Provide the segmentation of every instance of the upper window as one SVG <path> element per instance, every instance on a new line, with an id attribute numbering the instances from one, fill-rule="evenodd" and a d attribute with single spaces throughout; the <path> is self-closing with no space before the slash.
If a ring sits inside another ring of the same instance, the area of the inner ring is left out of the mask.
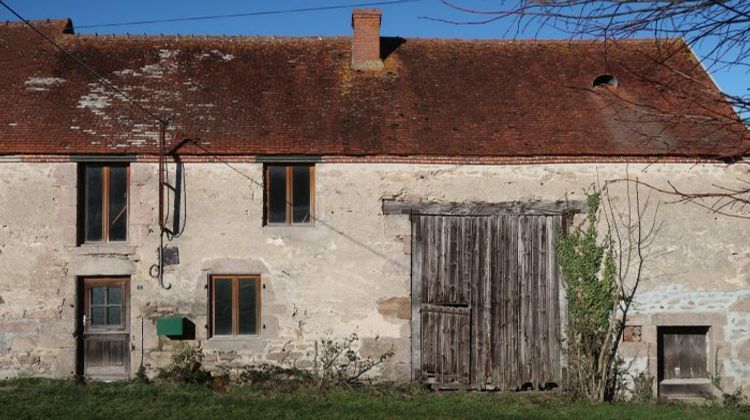
<path id="1" fill-rule="evenodd" d="M 82 167 L 81 174 L 82 193 L 80 198 L 79 205 L 82 209 L 82 242 L 96 242 L 123 241 L 127 240 L 128 222 L 127 224 L 128 201 L 129 165 L 120 164 L 87 164 Z"/>
<path id="2" fill-rule="evenodd" d="M 301 165 L 266 165 L 265 170 L 265 214 L 264 220 L 266 224 L 309 224 L 313 222 L 314 206 L 314 166 L 307 164 Z"/>
<path id="3" fill-rule="evenodd" d="M 211 331 L 213 336 L 258 335 L 260 315 L 260 277 L 256 275 L 219 275 L 211 277 L 210 294 Z"/>

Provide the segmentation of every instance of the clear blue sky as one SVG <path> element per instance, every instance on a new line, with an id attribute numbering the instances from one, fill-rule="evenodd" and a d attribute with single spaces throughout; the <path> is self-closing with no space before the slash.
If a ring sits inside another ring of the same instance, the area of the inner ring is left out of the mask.
<path id="1" fill-rule="evenodd" d="M 350 5 L 368 1 L 364 0 L 337 1 L 333 0 L 275 0 L 232 1 L 188 0 L 173 1 L 143 0 L 111 1 L 102 0 L 4 0 L 28 19 L 60 18 L 71 17 L 75 26 L 102 24 L 117 22 L 254 12 L 339 5 Z M 231 18 L 211 20 L 100 28 L 77 28 L 77 32 L 85 33 L 212 34 L 273 35 L 347 35 L 351 34 L 350 19 L 351 8 L 335 10 Z M 503 38 L 519 34 L 508 20 L 482 25 L 457 25 L 427 20 L 422 17 L 439 18 L 458 21 L 469 20 L 474 17 L 453 9 L 436 0 L 423 0 L 410 3 L 376 6 L 383 10 L 382 34 L 390 36 L 458 38 Z M 712 74 L 723 90 L 734 95 L 747 95 L 750 91 L 750 79 L 743 69 L 725 69 Z M 518 37 L 563 38 L 567 36 L 545 28 L 531 27 Z M 456 0 L 455 3 L 480 9 L 497 7 L 497 2 L 492 0 Z M 0 7 L 0 20 L 16 20 L 9 12 Z M 710 46 L 699 46 L 694 49 L 699 55 Z"/>

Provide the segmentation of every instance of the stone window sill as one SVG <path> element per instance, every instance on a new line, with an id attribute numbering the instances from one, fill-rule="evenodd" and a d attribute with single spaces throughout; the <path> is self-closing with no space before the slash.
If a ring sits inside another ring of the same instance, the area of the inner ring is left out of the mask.
<path id="1" fill-rule="evenodd" d="M 83 244 L 76 247 L 72 247 L 74 253 L 80 255 L 131 255 L 135 254 L 135 246 L 128 245 L 127 243 L 120 244 L 106 243 L 100 244 Z"/>
<path id="2" fill-rule="evenodd" d="M 251 336 L 238 336 L 216 337 L 211 337 L 203 342 L 203 348 L 210 350 L 229 351 L 244 350 L 261 351 L 265 346 L 265 340 L 259 335 L 253 335 Z"/>
<path id="3" fill-rule="evenodd" d="M 234 342 L 253 342 L 261 339 L 261 335 L 244 335 L 240 336 L 215 336 L 211 337 L 206 340 L 207 343 L 211 343 Z"/>

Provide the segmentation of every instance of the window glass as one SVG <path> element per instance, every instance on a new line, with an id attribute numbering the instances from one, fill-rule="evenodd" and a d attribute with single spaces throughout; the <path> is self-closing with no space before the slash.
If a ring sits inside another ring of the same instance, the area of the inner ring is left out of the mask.
<path id="1" fill-rule="evenodd" d="M 238 282 L 238 289 L 239 293 L 238 300 L 239 326 L 238 330 L 239 334 L 256 334 L 256 279 L 248 278 L 240 278 Z"/>
<path id="2" fill-rule="evenodd" d="M 107 325 L 119 325 L 121 322 L 121 308 L 118 304 L 118 306 L 108 306 L 107 311 Z"/>
<path id="3" fill-rule="evenodd" d="M 106 303 L 106 287 L 91 287 L 91 303 L 94 305 L 100 305 Z"/>
<path id="4" fill-rule="evenodd" d="M 91 311 L 91 325 L 106 325 L 106 306 L 92 306 Z"/>
<path id="5" fill-rule="evenodd" d="M 108 287 L 108 299 L 107 303 L 110 304 L 120 305 L 122 300 L 122 288 L 118 286 L 114 286 L 116 287 Z"/>
<path id="6" fill-rule="evenodd" d="M 216 279 L 214 286 L 214 335 L 232 335 L 233 304 L 232 293 L 232 279 Z"/>
<path id="7" fill-rule="evenodd" d="M 103 189 L 103 167 L 98 165 L 90 165 L 86 167 L 85 176 L 85 240 L 90 241 L 101 241 L 103 234 L 102 214 L 103 210 L 103 201 L 102 197 Z"/>
<path id="8" fill-rule="evenodd" d="M 125 165 L 113 165 L 91 164 L 84 167 L 82 185 L 82 200 L 79 204 L 83 218 L 79 232 L 84 242 L 117 241 L 125 241 L 127 237 L 128 185 L 129 166 Z"/>
<path id="9" fill-rule="evenodd" d="M 311 223 L 310 204 L 311 193 L 310 188 L 311 184 L 310 179 L 310 174 L 311 170 L 309 166 L 296 166 L 292 168 L 293 174 L 293 196 L 292 200 L 293 214 L 293 223 Z"/>
<path id="10" fill-rule="evenodd" d="M 254 276 L 224 275 L 212 278 L 212 301 L 213 309 L 211 325 L 213 325 L 213 336 L 234 335 L 254 335 L 259 333 L 259 326 L 260 297 L 259 293 L 260 279 Z"/>
<path id="11" fill-rule="evenodd" d="M 282 166 L 272 166 L 268 168 L 267 180 L 268 184 L 268 223 L 286 223 L 286 168 Z"/>
<path id="12" fill-rule="evenodd" d="M 109 203 L 109 241 L 122 241 L 126 240 L 127 232 L 127 205 L 128 201 L 127 192 L 127 166 L 113 166 L 109 168 L 109 189 L 108 193 Z"/>

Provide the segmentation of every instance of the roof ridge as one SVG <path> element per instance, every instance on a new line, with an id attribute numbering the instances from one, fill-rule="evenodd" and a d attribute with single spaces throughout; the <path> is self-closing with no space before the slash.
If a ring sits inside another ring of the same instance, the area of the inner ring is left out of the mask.
<path id="1" fill-rule="evenodd" d="M 467 38 L 448 38 L 426 37 L 410 37 L 405 39 L 419 42 L 426 41 L 444 42 L 449 41 L 476 43 L 538 43 L 561 44 L 588 44 L 601 43 L 607 41 L 615 43 L 640 43 L 657 41 L 672 41 L 679 40 L 679 37 L 665 37 L 657 38 L 653 37 L 643 38 L 630 38 L 612 39 L 598 38 L 582 39 L 560 38 Z"/>
<path id="2" fill-rule="evenodd" d="M 106 40 L 117 41 L 138 40 L 151 41 L 163 41 L 167 40 L 182 41 L 193 41 L 197 40 L 214 41 L 254 41 L 258 40 L 279 41 L 312 41 L 331 40 L 338 41 L 351 40 L 352 36 L 287 36 L 265 35 L 219 35 L 197 34 L 112 34 L 84 33 L 82 34 L 76 34 L 72 39 L 85 41 L 92 40 L 102 41 Z"/>
<path id="3" fill-rule="evenodd" d="M 224 41 L 263 41 L 267 40 L 276 41 L 302 42 L 307 41 L 338 41 L 351 40 L 352 35 L 307 35 L 301 36 L 267 35 L 225 34 L 220 35 L 202 34 L 109 34 L 90 33 L 75 33 L 73 39 L 79 40 L 126 40 L 163 41 L 170 40 L 174 41 L 189 40 Z M 543 39 L 539 38 L 449 38 L 427 37 L 404 37 L 396 36 L 382 36 L 382 38 L 402 38 L 412 42 L 457 43 L 473 44 L 478 43 L 527 44 L 597 44 L 609 41 L 615 43 L 639 44 L 660 41 L 680 41 L 680 37 L 658 37 L 613 39 L 595 38 L 580 39 L 566 38 Z M 62 26 L 66 34 L 73 34 L 73 26 L 71 18 L 28 20 L 33 26 Z M 5 21 L 0 23 L 0 27 L 22 27 L 26 24 L 21 21 Z"/>
<path id="4" fill-rule="evenodd" d="M 74 29 L 72 20 L 69 18 L 64 18 L 60 19 L 50 19 L 19 21 L 0 21 L 0 30 L 7 29 L 27 28 L 27 22 L 38 29 L 46 31 L 51 31 L 53 36 L 64 35 L 70 35 L 74 34 Z"/>
<path id="5" fill-rule="evenodd" d="M 79 33 L 69 39 L 73 40 L 90 41 L 94 40 L 99 41 L 197 41 L 232 42 L 247 41 L 262 42 L 266 41 L 289 42 L 334 41 L 339 42 L 352 40 L 352 35 L 314 35 L 298 36 L 276 35 L 221 35 L 199 34 L 119 34 Z M 380 38 L 391 39 L 400 38 L 413 43 L 479 44 L 532 45 L 591 45 L 609 42 L 616 44 L 650 44 L 661 41 L 677 42 L 681 39 L 675 37 L 663 38 L 635 38 L 607 40 L 603 39 L 539 39 L 495 38 L 435 38 L 413 37 L 384 36 Z"/>
<path id="6" fill-rule="evenodd" d="M 60 18 L 58 19 L 49 18 L 45 19 L 31 20 L 26 20 L 33 25 L 66 25 L 69 23 L 73 24 L 71 18 Z M 5 20 L 0 22 L 0 27 L 21 27 L 26 26 L 26 22 L 18 20 L 14 21 Z"/>

